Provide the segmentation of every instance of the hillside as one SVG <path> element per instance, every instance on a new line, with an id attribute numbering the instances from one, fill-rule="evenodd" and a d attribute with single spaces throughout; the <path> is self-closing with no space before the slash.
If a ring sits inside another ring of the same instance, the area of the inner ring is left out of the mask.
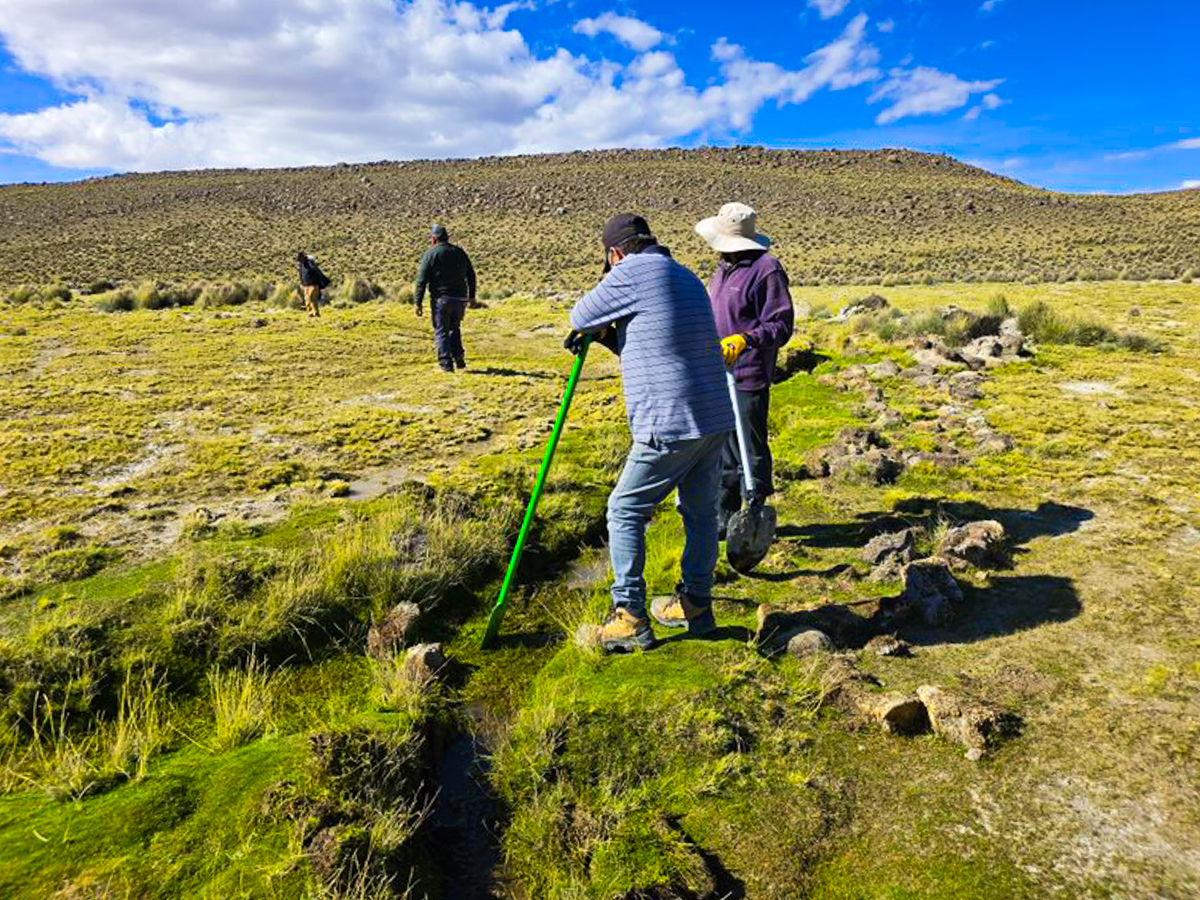
<path id="1" fill-rule="evenodd" d="M 699 266 L 707 254 L 690 226 L 731 198 L 754 204 L 794 278 L 806 284 L 965 280 L 1172 279 L 1200 266 L 1200 191 L 1124 197 L 1065 195 L 1039 190 L 944 157 L 904 151 L 772 151 L 756 148 L 614 151 L 460 161 L 396 162 L 297 169 L 208 171 L 117 176 L 64 185 L 0 187 L 0 286 L 63 280 L 81 285 L 101 278 L 186 280 L 247 275 L 288 277 L 296 248 L 315 253 L 330 273 L 396 281 L 410 278 L 430 220 L 443 221 L 474 256 L 486 287 L 499 290 L 579 288 L 592 282 L 597 268 L 596 236 L 605 217 L 620 208 L 642 211 L 684 262 Z"/>

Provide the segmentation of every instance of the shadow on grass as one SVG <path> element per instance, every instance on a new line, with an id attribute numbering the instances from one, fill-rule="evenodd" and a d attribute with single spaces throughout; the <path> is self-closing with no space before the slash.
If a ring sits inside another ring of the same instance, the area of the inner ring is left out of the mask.
<path id="1" fill-rule="evenodd" d="M 560 376 L 544 372 L 530 372 L 506 368 L 489 367 L 479 368 L 468 368 L 463 370 L 463 374 L 470 376 L 524 377 L 545 380 L 555 380 Z"/>
<path id="2" fill-rule="evenodd" d="M 910 626 L 903 630 L 905 638 L 914 644 L 923 645 L 954 643 L 970 643 L 990 638 L 1010 635 L 1045 625 L 1065 622 L 1077 617 L 1083 608 L 1072 579 L 1063 576 L 1035 575 L 1031 576 L 994 576 L 986 588 L 979 588 L 960 581 L 964 599 L 951 624 L 937 628 Z"/>
<path id="3" fill-rule="evenodd" d="M 991 508 L 976 502 L 955 502 L 934 498 L 915 498 L 899 502 L 891 513 L 876 512 L 860 514 L 853 522 L 822 523 L 800 526 L 786 524 L 777 530 L 776 537 L 781 539 L 798 538 L 806 546 L 824 549 L 863 546 L 876 536 L 913 527 L 935 528 L 942 520 L 954 525 L 990 519 L 1000 522 L 1014 545 L 1020 545 L 1039 537 L 1057 537 L 1072 533 L 1094 518 L 1094 513 L 1085 508 L 1044 501 L 1034 510 L 1007 508 Z"/>

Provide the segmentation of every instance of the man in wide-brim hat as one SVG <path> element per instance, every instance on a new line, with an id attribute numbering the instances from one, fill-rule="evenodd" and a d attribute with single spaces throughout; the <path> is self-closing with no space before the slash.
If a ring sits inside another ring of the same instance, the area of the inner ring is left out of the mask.
<path id="1" fill-rule="evenodd" d="M 762 503 L 774 492 L 772 459 L 768 436 L 769 395 L 779 349 L 787 343 L 794 330 L 794 313 L 788 277 L 779 260 L 766 251 L 772 241 L 757 231 L 755 210 L 743 203 L 728 203 L 717 214 L 698 223 L 694 229 L 721 257 L 708 286 L 708 290 L 726 364 L 732 369 L 737 385 L 738 414 L 748 431 L 749 465 L 754 486 L 753 502 Z M 730 436 L 724 447 L 720 511 L 722 537 L 729 517 L 743 505 L 743 489 L 740 455 L 735 435 Z"/>

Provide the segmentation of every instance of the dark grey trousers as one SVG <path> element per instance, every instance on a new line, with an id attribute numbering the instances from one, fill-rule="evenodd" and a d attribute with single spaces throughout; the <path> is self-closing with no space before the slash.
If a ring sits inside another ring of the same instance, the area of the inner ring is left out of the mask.
<path id="1" fill-rule="evenodd" d="M 773 462 L 769 446 L 768 421 L 770 387 L 755 391 L 737 391 L 738 414 L 747 432 L 749 448 L 749 466 L 757 500 L 764 500 L 773 493 Z M 736 433 L 731 431 L 724 446 L 722 461 L 721 496 L 721 511 L 734 512 L 742 507 L 744 496 L 744 489 L 742 480 L 740 454 Z"/>
<path id="2" fill-rule="evenodd" d="M 439 364 L 444 368 L 451 369 L 456 362 L 463 366 L 465 359 L 461 333 L 461 326 L 468 303 L 465 299 L 442 297 L 431 302 L 431 316 L 434 332 L 435 347 Z"/>

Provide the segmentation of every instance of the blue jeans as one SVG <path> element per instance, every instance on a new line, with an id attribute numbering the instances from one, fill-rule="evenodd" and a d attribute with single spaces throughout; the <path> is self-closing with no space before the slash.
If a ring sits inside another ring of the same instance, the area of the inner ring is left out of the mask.
<path id="1" fill-rule="evenodd" d="M 444 368 L 452 368 L 456 362 L 461 365 L 464 361 L 464 351 L 461 334 L 461 326 L 468 304 L 466 299 L 443 297 L 431 300 L 431 316 L 434 332 L 435 348 L 439 364 Z"/>
<path id="2" fill-rule="evenodd" d="M 722 467 L 722 451 L 727 435 L 723 433 L 699 438 L 667 442 L 633 443 L 622 473 L 609 499 L 607 516 L 611 558 L 614 574 L 613 603 L 639 616 L 644 615 L 646 606 L 645 559 L 645 533 L 654 508 L 674 490 L 678 491 L 677 504 L 685 529 L 685 544 L 681 564 L 682 585 L 690 596 L 701 601 L 710 598 L 718 552 L 718 499 Z"/>

